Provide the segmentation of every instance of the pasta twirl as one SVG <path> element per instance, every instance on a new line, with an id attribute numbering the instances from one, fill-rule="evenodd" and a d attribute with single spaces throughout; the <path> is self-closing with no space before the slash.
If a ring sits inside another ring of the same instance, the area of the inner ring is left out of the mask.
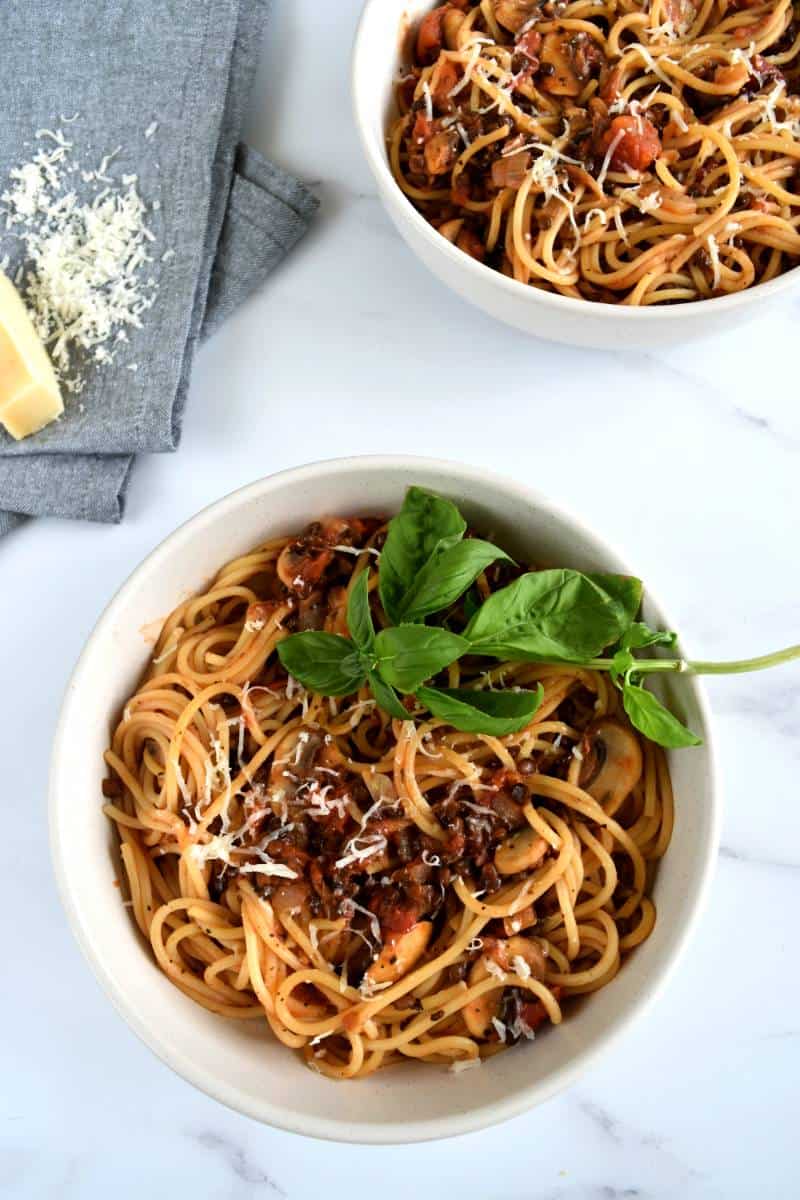
<path id="1" fill-rule="evenodd" d="M 266 1021 L 275 1037 L 324 1074 L 338 1079 L 362 1078 L 385 1066 L 414 1060 L 460 1068 L 523 1041 L 547 1024 L 558 1025 L 570 998 L 604 987 L 653 928 L 656 913 L 649 895 L 654 865 L 668 846 L 673 821 L 671 785 L 662 750 L 633 731 L 604 675 L 568 665 L 502 663 L 481 681 L 488 686 L 543 687 L 543 700 L 529 725 L 506 737 L 460 732 L 440 719 L 389 718 L 366 688 L 339 698 L 308 693 L 284 671 L 275 648 L 292 631 L 314 628 L 346 635 L 347 597 L 384 542 L 382 521 L 355 519 L 318 522 L 298 538 L 273 539 L 223 567 L 207 590 L 181 604 L 165 622 L 148 671 L 122 713 L 107 754 L 106 811 L 116 825 L 132 913 L 162 971 L 187 997 L 222 1017 Z M 476 584 L 486 596 L 520 571 L 503 560 L 486 569 Z M 477 682 L 466 657 L 447 671 L 452 686 Z M 372 617 L 379 628 L 385 617 L 374 585 L 369 594 Z M 466 620 L 461 600 L 446 615 L 453 627 Z"/>

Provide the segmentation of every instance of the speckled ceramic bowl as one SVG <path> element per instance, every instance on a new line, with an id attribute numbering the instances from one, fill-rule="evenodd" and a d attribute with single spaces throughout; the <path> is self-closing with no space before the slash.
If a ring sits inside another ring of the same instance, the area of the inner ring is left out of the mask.
<path id="1" fill-rule="evenodd" d="M 796 268 L 768 282 L 733 295 L 669 306 L 629 307 L 580 300 L 536 289 L 511 279 L 468 256 L 443 238 L 410 203 L 395 181 L 388 162 L 385 133 L 393 106 L 393 82 L 397 69 L 402 31 L 435 5 L 432 0 L 367 0 L 357 33 L 351 79 L 355 119 L 362 146 L 386 210 L 406 242 L 426 266 L 458 295 L 505 323 L 536 336 L 573 345 L 606 349 L 655 348 L 723 331 L 749 319 L 784 292 L 800 285 L 800 268 Z"/>
<path id="2" fill-rule="evenodd" d="M 114 884 L 118 871 L 112 828 L 101 812 L 104 750 L 119 709 L 138 682 L 151 650 L 144 636 L 187 594 L 206 586 L 218 567 L 263 539 L 297 530 L 321 513 L 389 513 L 398 508 L 411 481 L 438 491 L 456 500 L 473 526 L 491 530 L 497 540 L 522 556 L 597 571 L 636 572 L 602 538 L 540 494 L 479 469 L 421 458 L 375 457 L 338 460 L 304 466 L 258 481 L 211 505 L 167 538 L 134 572 L 99 619 L 68 685 L 53 751 L 50 790 L 52 855 L 63 902 L 76 936 L 96 976 L 123 1018 L 154 1052 L 184 1078 L 231 1107 L 268 1124 L 317 1137 L 356 1142 L 409 1142 L 461 1134 L 506 1119 L 543 1101 L 579 1077 L 601 1052 L 625 1053 L 623 1033 L 642 1014 L 673 972 L 703 904 L 717 848 L 719 808 L 706 700 L 696 679 L 683 678 L 675 701 L 705 745 L 670 756 L 677 808 L 674 841 L 658 872 L 654 894 L 659 914 L 653 936 L 628 959 L 617 978 L 556 1028 L 464 1075 L 421 1064 L 383 1071 L 363 1082 L 335 1083 L 309 1071 L 298 1057 L 273 1040 L 265 1023 L 227 1021 L 200 1008 L 177 990 L 157 968 Z M 645 613 L 650 622 L 672 627 L 658 603 L 649 595 Z"/>

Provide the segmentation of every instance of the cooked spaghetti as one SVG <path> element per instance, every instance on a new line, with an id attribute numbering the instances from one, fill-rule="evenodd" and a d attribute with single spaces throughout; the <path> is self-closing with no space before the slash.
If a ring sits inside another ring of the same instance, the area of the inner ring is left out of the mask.
<path id="1" fill-rule="evenodd" d="M 283 668 L 275 648 L 292 630 L 323 629 L 344 635 L 348 595 L 385 543 L 382 521 L 355 519 L 318 522 L 297 538 L 271 540 L 225 566 L 206 591 L 181 604 L 164 623 L 150 666 L 122 714 L 107 755 L 106 811 L 116 825 L 132 913 L 164 974 L 188 997 L 222 1017 L 265 1020 L 281 1043 L 301 1052 L 309 1066 L 334 1078 L 363 1077 L 386 1065 L 414 1059 L 461 1069 L 561 1021 L 564 1002 L 606 986 L 655 925 L 655 909 L 648 894 L 655 864 L 668 847 L 673 819 L 671 787 L 663 751 L 633 731 L 606 675 L 572 666 L 501 662 L 488 671 L 473 657 L 449 667 L 449 681 L 508 689 L 542 682 L 545 695 L 532 721 L 523 731 L 504 737 L 464 733 L 434 718 L 401 720 L 388 717 L 367 690 L 337 698 L 308 694 Z M 511 562 L 500 562 L 477 577 L 477 592 L 484 598 L 520 574 Z M 452 629 L 465 623 L 463 600 L 444 614 Z M 375 587 L 369 597 L 374 622 L 386 624 Z"/>
<path id="2" fill-rule="evenodd" d="M 426 15 L 415 32 L 410 65 L 402 71 L 397 90 L 400 113 L 389 134 L 391 166 L 401 188 L 430 223 L 466 253 L 522 283 L 570 297 L 631 305 L 666 304 L 722 296 L 777 277 L 800 261 L 800 97 L 798 93 L 800 35 L 790 0 L 455 0 Z"/>

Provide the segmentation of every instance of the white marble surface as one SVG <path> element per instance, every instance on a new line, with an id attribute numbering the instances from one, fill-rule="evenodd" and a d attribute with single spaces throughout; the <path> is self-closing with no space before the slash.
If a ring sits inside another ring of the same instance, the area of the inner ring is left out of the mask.
<path id="1" fill-rule="evenodd" d="M 94 621 L 116 587 L 161 538 L 200 507 L 252 478 L 319 456 L 401 450 L 470 460 L 530 481 L 590 519 L 623 548 L 676 614 L 688 648 L 704 657 L 737 657 L 798 641 L 798 452 L 800 445 L 796 366 L 800 297 L 743 331 L 680 350 L 613 356 L 540 344 L 500 327 L 449 295 L 407 253 L 379 207 L 351 125 L 346 77 L 359 0 L 277 0 L 248 128 L 251 142 L 306 179 L 320 181 L 324 207 L 313 232 L 263 291 L 204 349 L 197 361 L 180 453 L 138 465 L 124 525 L 112 529 L 45 520 L 10 535 L 0 547 L 0 628 L 5 629 L 0 723 L 7 827 L 14 834 L 3 872 L 2 1086 L 0 1090 L 0 1194 L 20 1199 L 165 1196 L 313 1198 L 440 1196 L 442 1188 L 467 1200 L 786 1197 L 797 1195 L 798 964 L 796 908 L 800 881 L 800 667 L 715 682 L 711 690 L 726 793 L 723 851 L 709 909 L 680 971 L 649 1017 L 570 1093 L 505 1126 L 453 1142 L 398 1149 L 358 1149 L 315 1143 L 260 1127 L 195 1092 L 151 1056 L 114 1014 L 80 957 L 58 905 L 48 857 L 45 810 L 47 755 L 64 682 Z"/>

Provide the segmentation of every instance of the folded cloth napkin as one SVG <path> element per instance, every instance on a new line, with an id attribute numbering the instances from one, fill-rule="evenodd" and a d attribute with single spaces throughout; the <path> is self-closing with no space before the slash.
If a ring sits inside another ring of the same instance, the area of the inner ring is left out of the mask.
<path id="1" fill-rule="evenodd" d="M 218 327 L 232 309 L 253 291 L 305 231 L 318 202 L 305 187 L 237 141 L 267 13 L 268 0 L 137 0 L 136 5 L 117 0 L 12 0 L 0 9 L 2 44 L 14 47 L 15 75 L 0 125 L 0 193 L 8 184 L 9 169 L 32 158 L 41 144 L 36 133 L 61 130 L 79 167 L 95 166 L 120 147 L 105 171 L 117 181 L 130 174 L 148 210 L 147 222 L 154 236 L 146 272 L 156 285 L 154 304 L 109 364 L 77 360 L 86 387 L 77 395 L 65 396 L 65 416 L 35 435 L 16 443 L 0 428 L 0 534 L 28 515 L 55 515 L 101 521 L 119 521 L 134 454 L 176 450 L 192 360 L 199 339 Z M 0 232 L 0 252 L 13 279 L 27 252 L 13 225 Z M 79 168 L 69 177 L 69 187 L 80 193 L 82 176 Z"/>

